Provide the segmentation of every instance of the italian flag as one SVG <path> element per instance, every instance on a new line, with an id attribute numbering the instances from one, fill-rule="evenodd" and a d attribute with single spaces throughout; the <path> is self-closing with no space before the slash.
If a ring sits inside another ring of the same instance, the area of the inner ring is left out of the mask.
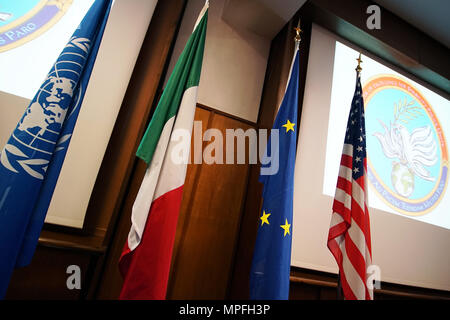
<path id="1" fill-rule="evenodd" d="M 190 149 L 191 136 L 197 99 L 197 94 L 202 64 L 207 24 L 208 0 L 199 16 L 193 31 L 172 73 L 138 149 L 137 156 L 144 160 L 148 165 L 143 181 L 133 206 L 131 219 L 132 225 L 119 262 L 119 268 L 124 279 L 120 299 L 165 299 L 177 222 L 182 196 Z"/>

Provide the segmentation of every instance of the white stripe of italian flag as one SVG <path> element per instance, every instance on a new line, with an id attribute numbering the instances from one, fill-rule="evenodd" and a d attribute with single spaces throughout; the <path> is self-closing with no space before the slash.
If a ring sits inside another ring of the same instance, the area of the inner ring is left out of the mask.
<path id="1" fill-rule="evenodd" d="M 207 24 L 208 0 L 199 16 L 193 32 L 188 41 L 172 73 L 138 149 L 137 155 L 149 164 L 139 191 L 133 206 L 131 219 L 132 225 L 119 262 L 119 268 L 124 278 L 124 282 L 120 296 L 121 299 L 165 299 L 173 246 L 187 167 L 187 161 L 173 161 L 174 150 L 187 150 L 185 157 L 189 156 L 192 129 L 197 99 L 197 94 L 202 64 Z M 189 139 L 179 139 L 179 133 L 189 133 Z"/>

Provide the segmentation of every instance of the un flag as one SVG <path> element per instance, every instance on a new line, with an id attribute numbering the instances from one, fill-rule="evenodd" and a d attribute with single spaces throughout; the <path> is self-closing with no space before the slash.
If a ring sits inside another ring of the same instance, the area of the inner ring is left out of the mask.
<path id="1" fill-rule="evenodd" d="M 47 211 L 72 134 L 96 57 L 111 6 L 113 0 L 96 0 L 62 52 L 17 125 L 0 155 L 0 298 L 4 298 L 14 267 L 28 265 L 34 253 Z"/>

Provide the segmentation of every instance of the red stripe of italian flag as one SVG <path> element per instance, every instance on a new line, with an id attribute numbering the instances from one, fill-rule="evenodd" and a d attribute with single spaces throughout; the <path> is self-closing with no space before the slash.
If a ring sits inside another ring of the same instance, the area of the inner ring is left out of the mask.
<path id="1" fill-rule="evenodd" d="M 193 124 L 206 35 L 208 2 L 206 2 L 194 29 L 171 75 L 153 116 L 137 151 L 137 156 L 143 159 L 149 165 L 133 206 L 131 219 L 132 225 L 119 262 L 119 268 L 124 278 L 124 282 L 120 296 L 121 299 L 165 299 L 177 222 L 186 173 Z M 178 150 L 185 150 L 185 161 L 176 158 Z M 180 134 L 189 134 L 189 139 L 180 139 Z"/>

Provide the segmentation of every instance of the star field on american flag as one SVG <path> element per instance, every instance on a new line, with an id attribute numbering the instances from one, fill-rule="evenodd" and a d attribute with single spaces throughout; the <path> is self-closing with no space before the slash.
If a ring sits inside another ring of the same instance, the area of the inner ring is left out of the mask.
<path id="1" fill-rule="evenodd" d="M 366 159 L 366 138 L 365 127 L 360 124 L 364 123 L 364 107 L 360 80 L 360 76 L 358 76 L 356 88 L 352 103 L 347 126 L 346 135 L 344 143 L 353 145 L 354 154 L 353 161 L 353 179 L 356 180 L 364 174 L 364 159 Z"/>

